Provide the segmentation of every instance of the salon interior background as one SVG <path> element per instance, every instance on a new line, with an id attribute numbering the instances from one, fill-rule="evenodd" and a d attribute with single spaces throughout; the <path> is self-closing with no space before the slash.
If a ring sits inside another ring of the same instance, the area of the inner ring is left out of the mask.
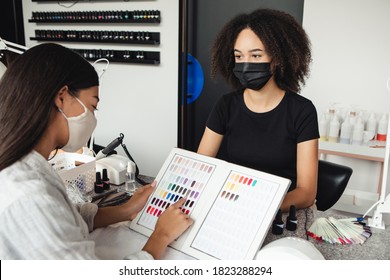
<path id="1" fill-rule="evenodd" d="M 152 176 L 156 175 L 170 149 L 178 145 L 179 135 L 179 106 L 178 99 L 179 91 L 180 9 L 179 0 L 131 1 L 96 1 L 80 1 L 68 9 L 55 2 L 39 3 L 27 0 L 2 0 L 0 12 L 0 36 L 7 40 L 28 46 L 34 46 L 38 42 L 29 39 L 35 36 L 34 29 L 81 29 L 108 30 L 114 28 L 120 30 L 140 30 L 144 29 L 161 34 L 160 45 L 141 47 L 148 50 L 160 52 L 161 60 L 160 65 L 156 66 L 112 63 L 102 81 L 100 109 L 97 116 L 98 124 L 95 136 L 97 144 L 106 145 L 121 132 L 125 134 L 124 141 L 139 165 L 141 173 Z M 387 28 L 390 24 L 390 0 L 337 0 L 317 1 L 305 0 L 303 7 L 303 25 L 311 38 L 313 50 L 313 61 L 311 75 L 301 94 L 313 101 L 319 114 L 325 111 L 331 102 L 337 102 L 341 106 L 355 105 L 359 108 L 376 112 L 390 112 L 390 94 L 386 90 L 386 79 L 390 77 L 390 37 Z M 131 25 L 96 25 L 66 25 L 61 24 L 49 25 L 32 23 L 28 21 L 33 11 L 77 11 L 80 10 L 160 10 L 162 17 L 161 24 Z M 333 161 L 345 163 L 353 167 L 355 172 L 349 184 L 355 189 L 371 191 L 377 187 L 380 169 L 379 163 L 346 158 L 330 157 Z M 67 46 L 77 48 L 85 48 L 85 44 L 75 43 L 63 43 Z M 137 49 L 137 46 L 123 46 L 115 45 L 115 49 Z M 94 45 L 98 48 L 113 48 L 110 44 Z M 245 0 L 241 0 L 239 6 L 245 6 Z M 223 13 L 222 5 L 217 13 Z M 72 6 L 62 2 L 66 6 Z"/>

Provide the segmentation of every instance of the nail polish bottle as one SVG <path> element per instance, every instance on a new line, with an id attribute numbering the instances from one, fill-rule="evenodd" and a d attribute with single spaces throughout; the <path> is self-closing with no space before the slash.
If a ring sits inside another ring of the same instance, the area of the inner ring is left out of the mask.
<path id="1" fill-rule="evenodd" d="M 103 189 L 105 190 L 109 190 L 110 188 L 110 181 L 107 175 L 107 169 L 103 169 L 103 176 L 102 180 L 103 184 Z"/>
<path id="2" fill-rule="evenodd" d="M 295 231 L 297 228 L 298 221 L 296 215 L 296 208 L 293 204 L 292 206 L 291 204 L 289 212 L 289 216 L 287 218 L 286 225 L 286 229 L 290 231 Z"/>
<path id="3" fill-rule="evenodd" d="M 103 183 L 101 179 L 101 175 L 100 172 L 96 172 L 96 180 L 94 185 L 94 189 L 95 193 L 102 193 L 104 190 Z"/>
<path id="4" fill-rule="evenodd" d="M 280 209 L 279 209 L 275 218 L 272 225 L 272 233 L 275 235 L 281 235 L 283 232 L 284 224 L 282 220 L 282 213 Z"/>

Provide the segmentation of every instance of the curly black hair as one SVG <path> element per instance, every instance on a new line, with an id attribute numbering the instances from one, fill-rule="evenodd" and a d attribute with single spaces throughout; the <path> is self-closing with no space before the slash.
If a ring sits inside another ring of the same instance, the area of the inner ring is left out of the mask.
<path id="1" fill-rule="evenodd" d="M 235 17 L 224 26 L 217 36 L 212 49 L 211 73 L 214 78 L 218 73 L 229 83 L 235 88 L 242 88 L 238 79 L 234 76 L 233 69 L 235 64 L 234 49 L 235 42 L 240 32 L 244 29 L 249 28 L 259 37 L 263 44 L 267 53 L 271 56 L 271 67 L 277 86 L 283 90 L 298 93 L 305 83 L 305 79 L 309 74 L 309 66 L 311 62 L 311 46 L 310 41 L 306 33 L 300 24 L 290 15 L 281 11 L 269 9 L 259 9 L 247 14 L 242 14 Z"/>

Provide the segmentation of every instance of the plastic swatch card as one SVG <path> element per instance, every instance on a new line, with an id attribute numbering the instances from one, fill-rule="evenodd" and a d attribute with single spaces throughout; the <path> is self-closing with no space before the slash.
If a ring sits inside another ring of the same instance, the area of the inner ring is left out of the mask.
<path id="1" fill-rule="evenodd" d="M 144 208 L 130 224 L 130 228 L 145 235 L 150 236 L 160 215 L 171 205 L 183 197 L 187 198 L 181 210 L 190 216 L 195 221 L 187 231 L 171 244 L 171 247 L 198 259 L 253 259 L 261 246 L 272 222 L 291 183 L 288 179 L 233 164 L 217 159 L 205 156 L 174 147 L 156 177 L 157 185 Z"/>

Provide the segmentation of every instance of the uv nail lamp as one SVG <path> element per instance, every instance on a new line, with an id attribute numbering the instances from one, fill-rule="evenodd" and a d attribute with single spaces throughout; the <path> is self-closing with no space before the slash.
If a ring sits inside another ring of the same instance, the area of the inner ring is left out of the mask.
<path id="1" fill-rule="evenodd" d="M 96 161 L 96 171 L 101 173 L 103 169 L 107 169 L 107 174 L 111 184 L 118 185 L 122 185 L 125 181 L 126 172 L 127 168 L 127 164 L 131 161 L 129 159 L 125 157 L 120 155 L 115 154 L 107 157 L 102 158 Z"/>
<path id="2" fill-rule="evenodd" d="M 313 244 L 306 240 L 301 238 L 291 237 L 287 237 L 275 240 L 264 246 L 257 254 L 255 258 L 257 260 L 324 260 L 323 256 Z"/>

